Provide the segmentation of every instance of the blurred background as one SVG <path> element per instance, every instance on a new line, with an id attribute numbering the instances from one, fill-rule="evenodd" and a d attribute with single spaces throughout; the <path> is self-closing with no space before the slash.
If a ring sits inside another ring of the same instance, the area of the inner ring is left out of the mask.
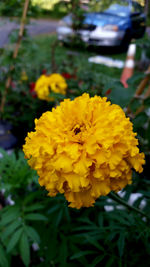
<path id="1" fill-rule="evenodd" d="M 97 266 L 114 267 L 148 267 L 150 258 L 150 235 L 149 218 L 136 212 L 136 208 L 149 216 L 150 210 L 150 101 L 150 0 L 123 1 L 119 0 L 63 0 L 6 0 L 0 2 L 0 267 L 13 267 L 36 266 L 43 267 L 52 266 L 69 267 L 80 266 L 93 267 Z M 68 207 L 68 204 L 63 196 L 59 195 L 53 198 L 47 196 L 47 191 L 39 186 L 37 173 L 29 167 L 22 151 L 22 147 L 28 132 L 34 130 L 34 120 L 41 116 L 43 112 L 50 110 L 66 98 L 73 99 L 87 92 L 91 97 L 95 95 L 106 97 L 114 104 L 120 105 L 133 124 L 133 128 L 137 135 L 140 151 L 145 153 L 146 163 L 141 174 L 133 173 L 133 183 L 119 193 L 123 201 L 133 206 L 133 209 L 124 205 L 120 205 L 109 196 L 101 197 L 97 200 L 94 207 L 77 210 Z M 35 87 L 39 78 L 45 78 L 54 73 L 59 73 L 67 84 L 66 94 L 49 91 L 50 101 L 39 99 Z"/>

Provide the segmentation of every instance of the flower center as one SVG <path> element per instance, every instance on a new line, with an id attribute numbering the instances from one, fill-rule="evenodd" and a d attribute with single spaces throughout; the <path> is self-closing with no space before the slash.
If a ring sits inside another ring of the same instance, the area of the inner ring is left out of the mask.
<path id="1" fill-rule="evenodd" d="M 76 135 L 81 132 L 81 131 L 80 127 L 76 127 L 74 130 L 75 135 Z"/>

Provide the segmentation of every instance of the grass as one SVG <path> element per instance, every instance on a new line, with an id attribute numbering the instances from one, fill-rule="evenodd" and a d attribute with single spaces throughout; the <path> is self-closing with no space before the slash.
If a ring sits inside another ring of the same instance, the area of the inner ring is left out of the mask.
<path id="1" fill-rule="evenodd" d="M 63 72 L 65 68 L 69 73 L 72 68 L 77 69 L 77 71 L 81 73 L 86 71 L 95 73 L 100 74 L 108 75 L 110 77 L 120 79 L 121 74 L 123 70 L 113 67 L 108 67 L 104 65 L 89 63 L 88 60 L 89 57 L 98 55 L 102 55 L 116 59 L 125 61 L 126 57 L 126 52 L 120 53 L 116 50 L 110 52 L 110 48 L 104 50 L 100 48 L 96 51 L 87 49 L 76 49 L 78 48 L 71 49 L 70 47 L 66 47 L 60 44 L 56 47 L 55 54 L 55 59 L 57 67 L 57 72 Z M 35 79 L 38 77 L 42 69 L 46 68 L 50 74 L 51 70 L 51 49 L 52 45 L 56 40 L 56 34 L 50 35 L 41 35 L 35 37 L 22 47 L 24 51 L 23 52 L 23 68 L 27 70 L 28 75 Z M 140 60 L 141 56 L 142 47 L 139 46 L 139 44 L 147 42 L 148 40 L 147 36 L 144 38 L 136 41 L 137 47 L 135 59 L 138 61 Z M 135 69 L 134 73 L 140 73 Z M 33 73 L 29 73 L 31 68 Z M 31 67 L 29 66 L 31 63 Z M 32 62 L 31 60 L 32 57 Z"/>
<path id="2" fill-rule="evenodd" d="M 59 71 L 63 71 L 63 66 L 66 66 L 66 64 L 70 64 L 73 59 L 73 65 L 79 69 L 77 70 L 81 72 L 84 70 L 100 73 L 105 73 L 103 74 L 108 75 L 111 77 L 119 78 L 123 69 L 111 68 L 103 65 L 91 63 L 87 62 L 89 57 L 97 55 L 97 53 L 102 55 L 105 52 L 105 56 L 108 56 L 117 59 L 125 60 L 126 56 L 126 53 L 112 55 L 106 53 L 108 51 L 101 50 L 97 51 L 77 49 L 73 49 L 60 45 L 58 45 L 56 49 L 55 56 L 56 63 Z M 46 68 L 50 73 L 51 69 L 51 47 L 53 43 L 56 39 L 56 35 L 43 35 L 35 37 L 25 46 L 21 46 L 24 51 L 23 61 L 24 67 L 28 73 L 30 68 L 28 68 L 29 62 L 32 64 L 32 69 L 35 69 L 34 75 L 39 73 L 41 69 Z M 32 62 L 30 61 L 32 57 Z M 30 77 L 30 73 L 29 74 Z"/>

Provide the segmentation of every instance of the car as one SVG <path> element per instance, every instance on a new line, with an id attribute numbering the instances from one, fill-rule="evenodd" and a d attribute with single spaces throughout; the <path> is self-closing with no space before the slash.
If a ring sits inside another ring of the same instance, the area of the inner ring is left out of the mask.
<path id="1" fill-rule="evenodd" d="M 146 17 L 144 13 L 143 8 L 137 1 L 123 0 L 121 1 L 117 0 L 115 1 L 110 1 L 106 8 L 100 12 L 89 12 L 84 14 L 84 18 L 82 26 L 76 33 L 80 37 L 82 41 L 89 45 L 114 47 L 117 46 L 128 46 L 132 38 L 140 38 L 144 35 L 146 27 Z M 65 43 L 70 42 L 70 38 L 74 33 L 74 32 L 71 26 L 72 24 L 72 14 L 68 14 L 61 22 L 56 31 L 57 33 L 58 39 Z"/>

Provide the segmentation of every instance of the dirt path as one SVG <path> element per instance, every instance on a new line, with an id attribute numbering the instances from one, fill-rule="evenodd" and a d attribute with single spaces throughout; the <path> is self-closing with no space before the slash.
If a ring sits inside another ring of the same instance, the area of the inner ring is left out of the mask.
<path id="1" fill-rule="evenodd" d="M 28 33 L 30 36 L 34 36 L 34 35 L 50 33 L 55 32 L 58 25 L 58 21 L 50 20 L 44 20 L 40 19 L 40 20 L 31 19 L 30 24 L 26 26 Z M 18 21 L 13 19 L 13 20 L 5 18 L 1 18 L 0 16 L 0 48 L 4 47 L 8 42 L 9 44 L 9 38 L 11 34 L 13 31 L 14 30 L 19 28 L 19 24 L 16 22 Z"/>

